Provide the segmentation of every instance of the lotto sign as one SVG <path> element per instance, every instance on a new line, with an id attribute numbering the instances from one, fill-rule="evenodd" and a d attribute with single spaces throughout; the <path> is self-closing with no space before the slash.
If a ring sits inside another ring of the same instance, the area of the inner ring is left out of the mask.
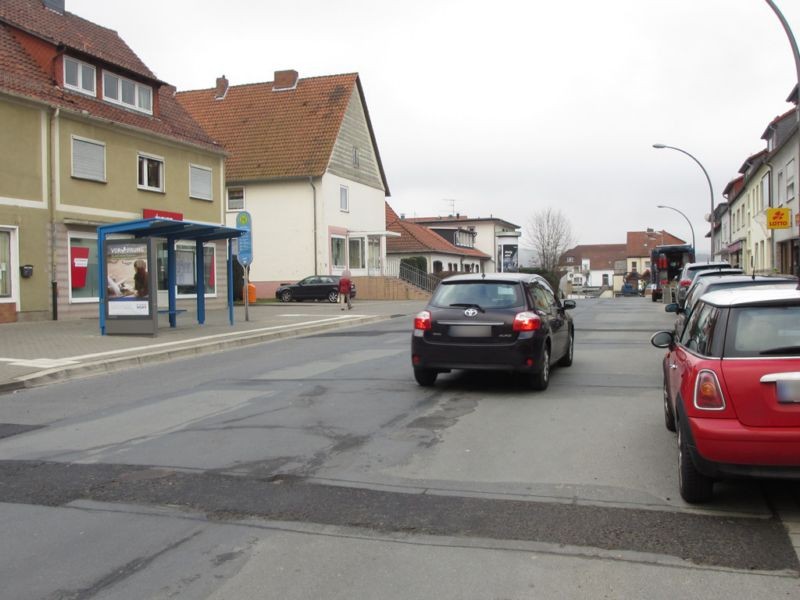
<path id="1" fill-rule="evenodd" d="M 767 211 L 767 225 L 768 229 L 783 229 L 791 227 L 791 211 L 787 208 L 769 208 Z"/>

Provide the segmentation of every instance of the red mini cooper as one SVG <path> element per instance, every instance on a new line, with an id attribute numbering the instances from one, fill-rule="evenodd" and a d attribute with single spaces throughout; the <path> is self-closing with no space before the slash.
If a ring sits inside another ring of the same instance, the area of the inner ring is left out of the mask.
<path id="1" fill-rule="evenodd" d="M 654 346 L 668 349 L 663 362 L 663 402 L 666 428 L 678 433 L 680 494 L 686 502 L 699 503 L 712 499 L 714 479 L 745 476 L 800 478 L 800 290 L 751 287 L 710 292 L 699 300 L 678 339 L 673 331 L 658 331 L 650 340 Z"/>

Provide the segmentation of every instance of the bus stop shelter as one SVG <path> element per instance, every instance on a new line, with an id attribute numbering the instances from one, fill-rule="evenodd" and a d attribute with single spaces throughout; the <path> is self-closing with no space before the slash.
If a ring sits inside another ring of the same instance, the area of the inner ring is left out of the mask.
<path id="1" fill-rule="evenodd" d="M 227 301 L 230 325 L 234 324 L 233 297 L 233 240 L 241 236 L 245 231 L 224 226 L 163 218 L 149 218 L 100 226 L 97 230 L 98 258 L 100 285 L 99 320 L 101 335 L 106 335 L 109 313 L 109 295 L 107 283 L 108 256 L 106 252 L 109 246 L 126 241 L 117 242 L 116 236 L 126 236 L 128 240 L 146 240 L 150 248 L 154 239 L 166 240 L 167 258 L 167 276 L 168 308 L 157 310 L 157 285 L 149 286 L 150 311 L 147 318 L 157 326 L 157 312 L 168 313 L 170 327 L 176 327 L 178 312 L 176 295 L 177 285 L 176 244 L 177 240 L 195 242 L 196 255 L 196 312 L 198 324 L 203 325 L 205 321 L 205 266 L 203 244 L 208 241 L 227 240 Z M 124 333 L 153 333 L 143 324 L 142 331 L 136 331 L 136 316 L 127 321 L 129 330 Z M 155 274 L 150 264 L 151 281 L 155 282 Z M 108 236 L 115 236 L 113 241 Z"/>

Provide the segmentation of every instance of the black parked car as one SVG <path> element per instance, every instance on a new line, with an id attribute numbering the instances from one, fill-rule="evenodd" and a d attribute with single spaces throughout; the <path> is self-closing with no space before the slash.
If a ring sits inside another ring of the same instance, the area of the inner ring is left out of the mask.
<path id="1" fill-rule="evenodd" d="M 528 374 L 532 388 L 542 390 L 548 388 L 551 366 L 557 363 L 564 366 L 572 365 L 574 344 L 574 325 L 566 310 L 576 307 L 575 300 L 560 301 L 542 276 L 518 273 L 453 275 L 439 284 L 426 308 L 415 317 L 411 348 L 412 364 L 416 381 L 423 386 L 433 385 L 439 373 L 454 369 L 479 370 L 504 370 Z"/>
<path id="2" fill-rule="evenodd" d="M 294 284 L 282 284 L 276 291 L 276 298 L 283 302 L 310 300 L 326 300 L 331 303 L 336 303 L 338 299 L 338 293 L 340 276 L 336 275 L 317 275 L 307 277 Z M 356 298 L 356 291 L 355 284 L 351 282 L 350 293 L 351 298 Z"/>

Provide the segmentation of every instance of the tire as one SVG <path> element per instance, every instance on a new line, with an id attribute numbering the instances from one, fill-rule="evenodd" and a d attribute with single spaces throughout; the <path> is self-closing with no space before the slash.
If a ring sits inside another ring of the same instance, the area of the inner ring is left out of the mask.
<path id="1" fill-rule="evenodd" d="M 292 301 L 292 294 L 290 290 L 283 290 L 285 291 L 281 292 L 280 297 L 281 302 L 283 302 L 287 303 L 291 301 Z"/>
<path id="2" fill-rule="evenodd" d="M 677 428 L 678 432 L 679 491 L 682 498 L 688 503 L 692 504 L 705 503 L 711 500 L 713 493 L 713 479 L 709 478 L 698 471 L 693 462 L 689 451 L 688 444 L 684 430 L 685 425 L 679 423 Z"/>
<path id="3" fill-rule="evenodd" d="M 655 294 L 654 293 L 651 295 L 651 299 L 653 303 L 657 302 L 657 298 Z"/>
<path id="4" fill-rule="evenodd" d="M 532 389 L 540 391 L 546 390 L 549 384 L 550 376 L 550 349 L 548 344 L 545 344 L 542 354 L 542 369 L 530 375 L 530 385 Z"/>
<path id="5" fill-rule="evenodd" d="M 333 290 L 328 292 L 327 298 L 328 302 L 333 303 L 337 303 L 338 301 L 339 293 Z"/>
<path id="6" fill-rule="evenodd" d="M 662 387 L 663 389 L 663 409 L 666 429 L 672 432 L 676 431 L 675 417 L 669 400 L 668 386 L 666 377 L 665 375 Z"/>
<path id="7" fill-rule="evenodd" d="M 432 369 L 418 368 L 414 368 L 414 376 L 417 383 L 421 386 L 425 387 L 429 387 L 433 386 L 437 378 L 438 372 Z"/>
<path id="8" fill-rule="evenodd" d="M 558 363 L 558 365 L 563 367 L 567 367 L 571 366 L 573 362 L 574 348 L 574 331 L 569 331 L 569 339 L 568 348 L 566 354 L 562 357 Z"/>

